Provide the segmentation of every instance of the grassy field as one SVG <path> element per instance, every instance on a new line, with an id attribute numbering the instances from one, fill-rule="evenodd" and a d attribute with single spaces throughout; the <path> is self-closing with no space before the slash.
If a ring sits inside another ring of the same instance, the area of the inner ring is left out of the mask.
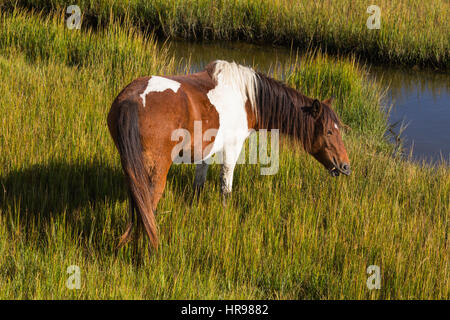
<path id="1" fill-rule="evenodd" d="M 108 25 L 112 15 L 122 20 L 129 20 L 141 29 L 154 30 L 160 35 L 200 40 L 208 39 L 223 40 L 237 39 L 247 41 L 273 43 L 287 45 L 293 44 L 302 48 L 318 48 L 331 53 L 355 53 L 362 58 L 372 61 L 386 63 L 435 67 L 446 70 L 450 69 L 450 57 L 449 22 L 447 14 L 450 10 L 449 2 L 445 0 L 422 1 L 418 0 L 380 0 L 374 3 L 366 0 L 348 1 L 344 0 L 332 1 L 284 0 L 104 0 L 97 1 L 78 0 L 76 3 L 83 12 L 85 25 Z M 70 0 L 0 0 L 0 6 L 11 8 L 11 3 L 47 12 L 57 10 L 63 11 L 75 2 Z M 370 4 L 375 4 L 381 8 L 381 29 L 371 30 L 367 28 L 366 22 L 370 15 L 366 10 Z"/>
<path id="2" fill-rule="evenodd" d="M 343 121 L 351 127 L 344 137 L 353 167 L 352 176 L 334 179 L 311 157 L 305 154 L 296 143 L 283 139 L 280 156 L 280 170 L 275 176 L 260 176 L 259 165 L 239 165 L 235 171 L 234 194 L 228 207 L 222 207 L 219 191 L 219 166 L 212 165 L 205 190 L 198 201 L 191 204 L 194 167 L 184 165 L 171 167 L 164 195 L 159 205 L 157 218 L 160 228 L 160 245 L 158 253 L 148 253 L 143 237 L 137 244 L 115 249 L 128 218 L 126 192 L 118 156 L 106 127 L 106 116 L 111 103 L 122 87 L 140 75 L 173 73 L 177 64 L 166 50 L 155 45 L 154 39 L 127 25 L 111 21 L 99 32 L 67 30 L 60 16 L 32 14 L 18 10 L 1 13 L 0 19 L 0 299 L 77 298 L 88 299 L 192 299 L 266 298 L 273 299 L 399 299 L 412 298 L 449 299 L 449 252 L 448 225 L 450 205 L 450 167 L 444 164 L 433 169 L 392 156 L 393 148 L 385 140 L 386 120 L 381 108 L 383 96 L 381 86 L 366 79 L 366 70 L 350 59 L 332 58 L 320 53 L 299 57 L 298 67 L 288 75 L 288 83 L 309 95 L 324 98 L 333 94 L 337 97 L 336 108 Z M 368 290 L 366 268 L 370 265 L 381 266 L 381 290 Z M 81 290 L 69 290 L 66 286 L 69 265 L 78 265 L 81 271 Z"/>

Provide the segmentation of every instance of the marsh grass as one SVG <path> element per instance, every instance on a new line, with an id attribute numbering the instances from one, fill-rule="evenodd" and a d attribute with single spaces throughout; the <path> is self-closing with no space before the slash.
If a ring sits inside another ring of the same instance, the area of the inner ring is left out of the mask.
<path id="1" fill-rule="evenodd" d="M 448 70 L 450 61 L 450 44 L 448 34 L 449 21 L 447 13 L 450 9 L 448 1 L 442 0 L 425 1 L 413 0 L 402 0 L 398 1 L 380 0 L 375 3 L 365 0 L 349 1 L 265 0 L 132 0 L 103 0 L 97 1 L 81 0 L 77 2 L 84 16 L 84 24 L 99 26 L 109 25 L 111 15 L 123 21 L 128 21 L 144 30 L 153 30 L 161 35 L 187 39 L 204 40 L 240 40 L 298 46 L 302 48 L 319 48 L 330 53 L 356 54 L 363 59 L 390 64 L 420 65 Z M 0 7 L 9 8 L 15 5 L 50 12 L 57 10 L 63 12 L 72 2 L 68 0 L 0 0 Z M 381 30 L 371 30 L 366 27 L 366 22 L 370 15 L 366 10 L 371 4 L 375 4 L 381 8 Z"/>
<path id="2" fill-rule="evenodd" d="M 385 140 L 386 120 L 381 109 L 382 91 L 378 83 L 367 81 L 365 69 L 350 59 L 334 58 L 318 53 L 300 57 L 296 68 L 287 77 L 289 83 L 310 95 L 322 98 L 336 95 L 336 110 L 351 128 L 343 136 L 354 168 L 351 176 L 332 179 L 322 167 L 293 141 L 282 138 L 279 172 L 273 176 L 260 176 L 260 165 L 238 165 L 235 174 L 234 193 L 229 206 L 223 209 L 219 192 L 219 166 L 212 165 L 204 192 L 191 204 L 194 166 L 174 165 L 170 170 L 164 195 L 158 207 L 160 244 L 158 253 L 148 253 L 144 238 L 119 250 L 115 248 L 128 220 L 126 192 L 118 156 L 106 127 L 106 115 L 113 99 L 130 80 L 140 75 L 172 73 L 177 67 L 165 49 L 159 49 L 152 38 L 119 23 L 112 23 L 103 31 L 67 31 L 60 16 L 42 16 L 18 10 L 1 14 L 0 27 L 0 253 L 0 299 L 74 298 L 91 299 L 228 299 L 232 298 L 263 299 L 390 299 L 413 298 L 449 299 L 449 279 L 448 220 L 450 201 L 450 172 L 448 163 L 432 168 L 390 156 L 393 148 Z M 368 291 L 366 267 L 379 264 L 382 274 L 381 290 Z M 68 290 L 65 285 L 69 265 L 81 267 L 81 290 Z"/>

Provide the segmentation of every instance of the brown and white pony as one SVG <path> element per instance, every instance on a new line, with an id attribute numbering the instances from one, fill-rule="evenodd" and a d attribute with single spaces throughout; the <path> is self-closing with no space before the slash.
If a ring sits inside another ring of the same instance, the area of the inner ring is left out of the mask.
<path id="1" fill-rule="evenodd" d="M 167 173 L 173 161 L 172 150 L 178 142 L 172 139 L 172 131 L 182 128 L 194 136 L 194 121 L 201 121 L 203 134 L 206 130 L 216 129 L 218 134 L 209 141 L 200 140 L 200 147 L 197 139 L 192 140 L 189 147 L 194 161 L 200 162 L 196 168 L 194 187 L 199 188 L 204 184 L 209 164 L 201 162 L 217 152 L 222 152 L 223 160 L 221 171 L 221 190 L 224 195 L 231 193 L 234 168 L 244 142 L 252 130 L 267 129 L 277 129 L 281 132 L 301 141 L 304 149 L 320 162 L 333 176 L 350 174 L 349 160 L 340 133 L 341 122 L 330 106 L 331 99 L 321 101 L 307 97 L 292 88 L 250 68 L 231 62 L 217 60 L 211 63 L 202 71 L 191 75 L 175 76 L 155 76 L 138 78 L 123 89 L 114 101 L 108 115 L 108 125 L 111 135 L 120 154 L 121 161 L 128 183 L 131 221 L 121 238 L 119 246 L 130 240 L 134 222 L 142 222 L 149 237 L 151 246 L 157 247 L 157 228 L 154 213 L 165 186 Z"/>

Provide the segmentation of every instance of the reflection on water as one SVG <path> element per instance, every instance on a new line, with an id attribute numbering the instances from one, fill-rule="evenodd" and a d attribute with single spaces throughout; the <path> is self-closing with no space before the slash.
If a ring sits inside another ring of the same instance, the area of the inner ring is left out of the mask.
<path id="1" fill-rule="evenodd" d="M 450 161 L 450 75 L 430 71 L 400 70 L 394 70 L 390 67 L 376 67 L 370 68 L 370 74 L 383 84 L 389 87 L 387 103 L 393 105 L 389 118 L 391 123 L 403 122 L 408 125 L 402 135 L 405 140 L 406 151 L 408 152 L 412 149 L 413 158 L 417 160 L 425 159 L 432 162 L 438 161 L 442 158 Z M 270 74 L 272 70 L 285 66 L 295 54 L 291 54 L 292 51 L 286 48 L 263 45 L 255 45 L 238 42 L 193 43 L 188 42 L 174 41 L 170 43 L 171 50 L 176 57 L 177 62 L 181 60 L 180 71 L 196 72 L 203 69 L 210 62 L 217 59 L 233 61 L 246 65 L 254 66 L 263 72 Z M 187 71 L 186 66 L 190 66 Z"/>
<path id="2" fill-rule="evenodd" d="M 449 162 L 450 156 L 450 75 L 427 71 L 399 70 L 391 70 L 378 67 L 373 67 L 370 72 L 382 83 L 389 87 L 388 96 L 388 103 L 393 105 L 389 117 L 390 123 L 404 123 L 407 127 L 403 133 L 406 149 L 411 150 L 414 158 L 420 160 L 424 159 L 433 162 L 445 159 Z"/>

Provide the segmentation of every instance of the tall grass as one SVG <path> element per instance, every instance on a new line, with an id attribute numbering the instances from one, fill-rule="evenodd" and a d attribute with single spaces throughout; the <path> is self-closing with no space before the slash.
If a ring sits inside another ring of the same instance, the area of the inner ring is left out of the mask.
<path id="1" fill-rule="evenodd" d="M 137 0 L 103 0 L 99 1 L 81 0 L 77 2 L 83 12 L 86 24 L 103 25 L 108 24 L 111 14 L 123 20 L 130 19 L 132 23 L 145 29 L 153 29 L 162 35 L 196 40 L 213 39 L 229 40 L 234 39 L 290 45 L 294 44 L 304 48 L 317 47 L 329 52 L 337 53 L 354 53 L 367 60 L 394 64 L 415 65 L 424 65 L 448 70 L 450 61 L 450 44 L 448 34 L 448 18 L 446 14 L 450 9 L 448 1 L 442 0 L 425 1 L 413 0 L 401 0 L 397 1 L 381 0 L 375 3 L 381 10 L 381 30 L 371 30 L 366 27 L 366 22 L 369 17 L 367 9 L 373 2 L 365 0 L 350 1 L 342 0 L 335 1 L 279 0 Z M 17 5 L 46 11 L 63 10 L 73 3 L 68 0 L 14 0 Z M 10 0 L 0 0 L 5 8 L 11 6 Z"/>
<path id="2" fill-rule="evenodd" d="M 311 95 L 325 98 L 335 93 L 337 111 L 352 129 L 343 135 L 353 165 L 353 175 L 333 180 L 314 159 L 303 152 L 295 142 L 285 140 L 281 147 L 279 172 L 273 176 L 260 176 L 259 165 L 239 165 L 235 173 L 234 194 L 228 207 L 222 208 L 218 186 L 219 166 L 212 166 L 205 189 L 199 200 L 192 203 L 193 166 L 180 165 L 171 167 L 166 190 L 157 210 L 161 241 L 158 253 L 148 254 L 143 237 L 137 244 L 116 250 L 117 241 L 126 226 L 127 212 L 126 192 L 118 156 L 106 127 L 106 114 L 113 99 L 131 79 L 144 74 L 168 74 L 177 69 L 166 51 L 157 48 L 151 37 L 146 41 L 140 32 L 112 23 L 102 32 L 68 31 L 59 17 L 45 17 L 20 11 L 2 14 L 0 22 L 0 171 L 0 298 L 114 298 L 137 299 L 220 298 L 353 299 L 449 298 L 448 216 L 450 207 L 450 169 L 446 164 L 432 169 L 391 157 L 392 148 L 383 139 L 385 120 L 380 108 L 382 93 L 378 84 L 367 82 L 364 70 L 351 60 L 335 59 L 319 54 L 301 58 L 297 67 L 287 78 L 290 84 Z M 381 289 L 370 291 L 366 286 L 368 265 L 380 265 L 382 274 Z M 69 265 L 78 265 L 81 270 L 81 290 L 69 290 L 65 285 Z"/>

